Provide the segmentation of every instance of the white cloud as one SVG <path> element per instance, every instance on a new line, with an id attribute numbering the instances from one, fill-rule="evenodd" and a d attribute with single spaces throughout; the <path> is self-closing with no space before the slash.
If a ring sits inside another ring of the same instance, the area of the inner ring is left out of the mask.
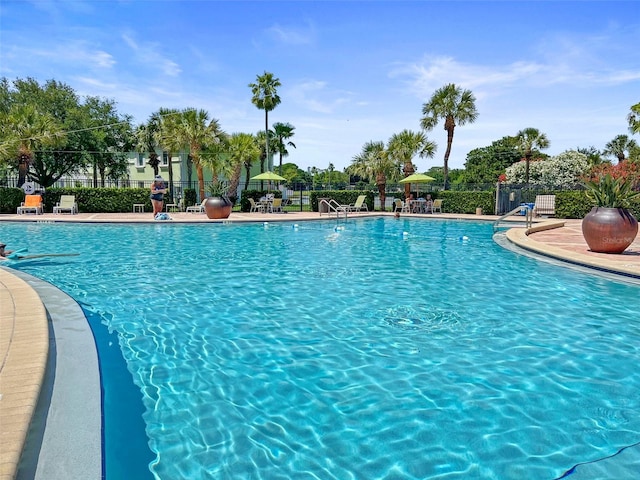
<path id="1" fill-rule="evenodd" d="M 35 47 L 28 47 L 15 46 L 9 51 L 3 51 L 4 60 L 9 65 L 13 63 L 30 66 L 38 66 L 57 65 L 76 69 L 81 68 L 85 70 L 93 68 L 102 69 L 111 69 L 116 63 L 115 58 L 107 52 L 92 47 L 83 42 L 71 42 L 67 43 L 53 45 L 49 48 Z"/>
<path id="2" fill-rule="evenodd" d="M 471 89 L 477 97 L 481 97 L 483 89 L 493 91 L 508 86 L 531 82 L 533 78 L 545 73 L 546 67 L 538 63 L 521 61 L 502 66 L 496 66 L 462 63 L 451 57 L 433 57 L 427 56 L 423 60 L 408 64 L 400 64 L 391 71 L 389 75 L 393 78 L 404 78 L 410 89 L 417 97 L 422 99 L 430 97 L 434 91 L 446 84 L 453 83 L 467 89 Z"/>
<path id="3" fill-rule="evenodd" d="M 342 106 L 349 103 L 351 94 L 343 91 L 329 91 L 327 82 L 316 80 L 309 80 L 292 86 L 286 93 L 288 99 L 292 100 L 297 104 L 313 112 L 325 114 L 333 113 Z"/>
<path id="4" fill-rule="evenodd" d="M 266 30 L 271 37 L 282 43 L 292 45 L 307 45 L 313 42 L 315 36 L 313 28 L 310 27 L 306 30 L 298 28 L 289 27 L 285 27 L 275 24 Z"/>
<path id="5" fill-rule="evenodd" d="M 149 43 L 140 44 L 129 34 L 124 33 L 121 37 L 134 53 L 137 60 L 138 61 L 150 67 L 159 68 L 166 76 L 178 76 L 182 71 L 179 65 L 175 62 L 165 57 L 159 52 L 160 46 L 159 44 Z"/>

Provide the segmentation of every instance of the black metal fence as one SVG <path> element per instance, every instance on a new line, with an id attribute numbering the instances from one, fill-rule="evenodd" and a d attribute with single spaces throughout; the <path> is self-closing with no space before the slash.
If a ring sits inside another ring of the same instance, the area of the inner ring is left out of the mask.
<path id="1" fill-rule="evenodd" d="M 369 189 L 374 192 L 376 209 L 379 205 L 378 190 L 376 186 L 357 184 L 327 184 L 295 182 L 292 186 L 266 181 L 240 182 L 235 197 L 240 200 L 242 190 L 265 191 L 281 191 L 288 210 L 310 210 L 310 191 L 363 190 Z M 495 212 L 486 213 L 505 214 L 521 204 L 534 202 L 536 195 L 563 190 L 577 190 L 585 187 L 578 185 L 562 188 L 525 185 L 489 184 L 450 184 L 448 190 L 452 192 L 496 191 Z M 167 202 L 188 206 L 185 192 L 191 189 L 195 194 L 195 202 L 200 203 L 198 181 L 175 181 L 170 183 L 165 179 L 169 192 Z M 136 180 L 126 179 L 114 180 L 107 179 L 97 181 L 98 188 L 139 188 L 150 189 L 153 180 Z M 96 184 L 92 178 L 61 179 L 53 184 L 52 188 L 95 188 Z M 432 183 L 411 184 L 411 192 L 418 196 L 437 193 L 443 189 L 443 185 Z M 405 184 L 387 183 L 386 188 L 386 195 L 391 198 L 395 196 L 402 197 L 405 190 Z M 46 190 L 35 182 L 29 180 L 23 188 L 28 193 L 41 193 Z M 18 177 L 0 179 L 0 187 L 17 187 Z M 214 182 L 205 182 L 205 195 Z"/>

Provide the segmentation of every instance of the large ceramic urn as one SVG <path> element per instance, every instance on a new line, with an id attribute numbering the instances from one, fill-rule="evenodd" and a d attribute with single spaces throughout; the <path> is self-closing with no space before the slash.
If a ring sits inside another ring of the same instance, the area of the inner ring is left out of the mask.
<path id="1" fill-rule="evenodd" d="M 629 247 L 634 240 L 638 232 L 638 221 L 626 208 L 619 208 L 593 207 L 591 211 L 586 215 L 582 222 L 582 227 L 583 235 L 591 251 L 601 253 L 622 253 L 625 249 Z"/>
<path id="2" fill-rule="evenodd" d="M 228 218 L 232 210 L 233 204 L 227 197 L 223 196 L 217 197 L 208 197 L 205 202 L 204 206 L 206 214 L 209 219 L 221 219 Z"/>

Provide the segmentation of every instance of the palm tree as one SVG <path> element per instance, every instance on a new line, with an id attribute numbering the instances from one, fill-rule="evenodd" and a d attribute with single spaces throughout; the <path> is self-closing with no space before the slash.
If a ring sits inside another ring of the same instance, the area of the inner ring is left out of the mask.
<path id="1" fill-rule="evenodd" d="M 154 176 L 158 175 L 160 162 L 158 154 L 156 153 L 157 139 L 157 134 L 160 129 L 160 118 L 157 112 L 150 116 L 146 124 L 142 124 L 137 127 L 135 131 L 136 145 L 136 150 L 147 152 L 149 156 L 148 164 L 153 168 Z"/>
<path id="2" fill-rule="evenodd" d="M 545 149 L 549 147 L 549 141 L 545 134 L 534 128 L 526 128 L 516 133 L 516 144 L 519 151 L 524 155 L 526 163 L 525 168 L 525 183 L 529 185 L 529 168 L 534 149 Z"/>
<path id="3" fill-rule="evenodd" d="M 633 134 L 640 134 L 640 102 L 631 107 L 630 112 L 628 115 L 629 131 Z"/>
<path id="4" fill-rule="evenodd" d="M 228 142 L 227 151 L 229 156 L 230 164 L 234 167 L 230 177 L 230 184 L 229 191 L 233 192 L 237 192 L 242 167 L 244 166 L 247 173 L 246 178 L 245 189 L 247 188 L 249 179 L 251 162 L 259 158 L 261 149 L 258 145 L 254 136 L 247 133 L 233 133 Z"/>
<path id="5" fill-rule="evenodd" d="M 352 158 L 352 163 L 349 168 L 354 173 L 370 179 L 374 177 L 378 189 L 381 205 L 381 209 L 385 211 L 387 177 L 394 177 L 400 174 L 395 162 L 390 159 L 385 150 L 384 143 L 380 141 L 369 141 L 363 147 L 361 152 Z"/>
<path id="6" fill-rule="evenodd" d="M 618 135 L 611 141 L 605 145 L 605 149 L 603 151 L 603 155 L 615 156 L 619 163 L 624 161 L 626 157 L 626 152 L 630 152 L 638 146 L 634 139 L 629 139 L 627 135 Z"/>
<path id="7" fill-rule="evenodd" d="M 277 94 L 277 88 L 281 86 L 280 80 L 271 73 L 265 71 L 263 75 L 257 76 L 256 83 L 251 83 L 248 85 L 251 89 L 253 95 L 252 102 L 257 108 L 265 111 L 265 159 L 269 162 L 269 141 L 268 112 L 273 110 L 281 103 L 281 99 Z M 264 165 L 264 161 L 261 161 L 261 173 L 265 172 Z"/>
<path id="8" fill-rule="evenodd" d="M 259 159 L 261 166 L 262 173 L 264 170 L 264 162 L 267 157 L 267 153 L 266 148 L 268 144 L 270 151 L 275 151 L 277 148 L 276 140 L 270 130 L 268 137 L 265 131 L 261 130 L 255 134 L 256 142 L 257 140 L 260 150 L 260 154 Z M 262 181 L 259 183 L 261 184 L 260 189 L 264 189 L 264 182 Z M 247 176 L 250 172 L 248 171 Z M 251 166 L 249 164 L 249 169 Z"/>
<path id="9" fill-rule="evenodd" d="M 54 146 L 64 141 L 65 137 L 54 117 L 47 113 L 40 112 L 32 105 L 13 105 L 9 111 L 0 117 L 0 130 L 3 134 L 3 150 L 8 154 L 17 156 L 19 176 L 17 186 L 20 187 L 25 183 L 29 168 L 34 159 L 34 152 L 43 147 Z"/>
<path id="10" fill-rule="evenodd" d="M 198 180 L 199 198 L 201 199 L 205 198 L 203 166 L 201 162 L 201 156 L 204 149 L 210 148 L 224 140 L 225 135 L 221 128 L 218 119 L 209 120 L 209 114 L 204 110 L 189 109 L 183 111 L 178 123 L 176 126 L 177 134 L 181 144 L 187 148 L 192 161 L 196 168 Z"/>
<path id="11" fill-rule="evenodd" d="M 279 154 L 279 174 L 282 175 L 282 158 L 288 156 L 287 146 L 297 148 L 293 142 L 287 140 L 294 136 L 295 127 L 288 123 L 276 122 L 273 126 L 274 137 L 277 144 L 276 148 Z"/>
<path id="12" fill-rule="evenodd" d="M 421 120 L 421 127 L 428 131 L 433 129 L 440 120 L 444 120 L 444 128 L 447 132 L 447 148 L 444 157 L 444 190 L 448 189 L 448 162 L 451 150 L 455 126 L 474 122 L 478 115 L 475 104 L 475 97 L 470 90 L 463 90 L 453 84 L 449 84 L 436 90 L 428 102 L 423 105 L 422 112 L 424 116 Z"/>
<path id="13" fill-rule="evenodd" d="M 169 194 L 172 201 L 175 200 L 174 192 L 173 173 L 172 159 L 173 153 L 179 153 L 182 147 L 177 131 L 180 118 L 180 111 L 176 109 L 159 108 L 158 113 L 160 120 L 160 127 L 156 134 L 156 142 L 163 150 L 167 152 L 168 158 L 168 170 Z"/>
<path id="14" fill-rule="evenodd" d="M 428 140 L 427 136 L 422 132 L 413 132 L 406 129 L 399 133 L 392 135 L 387 144 L 387 152 L 390 159 L 403 167 L 404 176 L 406 177 L 414 173 L 415 169 L 412 160 L 415 154 L 422 158 L 426 157 L 430 158 L 434 156 L 437 146 L 434 142 Z M 409 196 L 411 185 L 406 183 L 405 188 L 405 197 Z"/>

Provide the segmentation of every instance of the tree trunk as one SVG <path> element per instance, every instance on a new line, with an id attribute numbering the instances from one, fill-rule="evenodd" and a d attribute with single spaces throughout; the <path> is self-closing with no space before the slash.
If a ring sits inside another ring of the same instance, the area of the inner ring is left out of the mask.
<path id="1" fill-rule="evenodd" d="M 187 156 L 187 177 L 188 187 L 192 189 L 192 177 L 193 171 L 192 173 L 193 159 L 192 157 L 189 153 Z"/>
<path id="2" fill-rule="evenodd" d="M 19 163 L 18 170 L 19 174 L 17 187 L 20 188 L 25 183 L 29 167 L 29 156 L 22 154 L 19 157 Z"/>
<path id="3" fill-rule="evenodd" d="M 199 196 L 200 201 L 205 198 L 203 168 L 199 161 L 195 161 L 197 176 L 198 180 Z"/>
<path id="4" fill-rule="evenodd" d="M 381 206 L 381 210 L 384 211 L 386 210 L 385 206 L 386 202 L 386 177 L 383 173 L 377 176 L 376 181 L 379 193 Z"/>
<path id="5" fill-rule="evenodd" d="M 234 167 L 234 169 L 230 179 L 229 186 L 229 196 L 233 198 L 234 203 L 237 203 L 237 196 L 238 186 L 240 182 L 240 178 L 242 169 L 242 162 L 238 162 Z"/>
<path id="6" fill-rule="evenodd" d="M 265 143 L 265 147 L 267 167 L 268 167 L 269 159 L 269 143 L 268 122 L 268 111 L 265 107 L 265 138 L 266 136 Z M 264 173 L 264 162 L 262 162 L 261 167 L 261 173 Z"/>
<path id="7" fill-rule="evenodd" d="M 169 191 L 169 195 L 171 203 L 175 203 L 173 179 L 172 160 L 171 151 L 167 152 L 168 158 L 168 171 Z"/>
<path id="8" fill-rule="evenodd" d="M 454 120 L 451 118 L 447 117 L 445 124 L 445 129 L 447 132 L 447 148 L 445 152 L 444 159 L 444 166 L 443 170 L 444 178 L 444 190 L 448 190 L 448 162 L 451 151 L 455 125 Z"/>
<path id="9" fill-rule="evenodd" d="M 247 190 L 248 188 L 249 183 L 250 179 L 250 170 L 251 166 L 249 163 L 245 163 L 245 168 L 246 176 L 245 181 L 244 190 Z"/>
<path id="10" fill-rule="evenodd" d="M 403 169 L 405 177 L 405 178 L 410 175 L 416 172 L 415 171 L 415 170 L 412 162 L 406 162 Z M 405 198 L 408 198 L 410 194 L 411 184 L 407 183 L 404 188 L 405 188 Z"/>

